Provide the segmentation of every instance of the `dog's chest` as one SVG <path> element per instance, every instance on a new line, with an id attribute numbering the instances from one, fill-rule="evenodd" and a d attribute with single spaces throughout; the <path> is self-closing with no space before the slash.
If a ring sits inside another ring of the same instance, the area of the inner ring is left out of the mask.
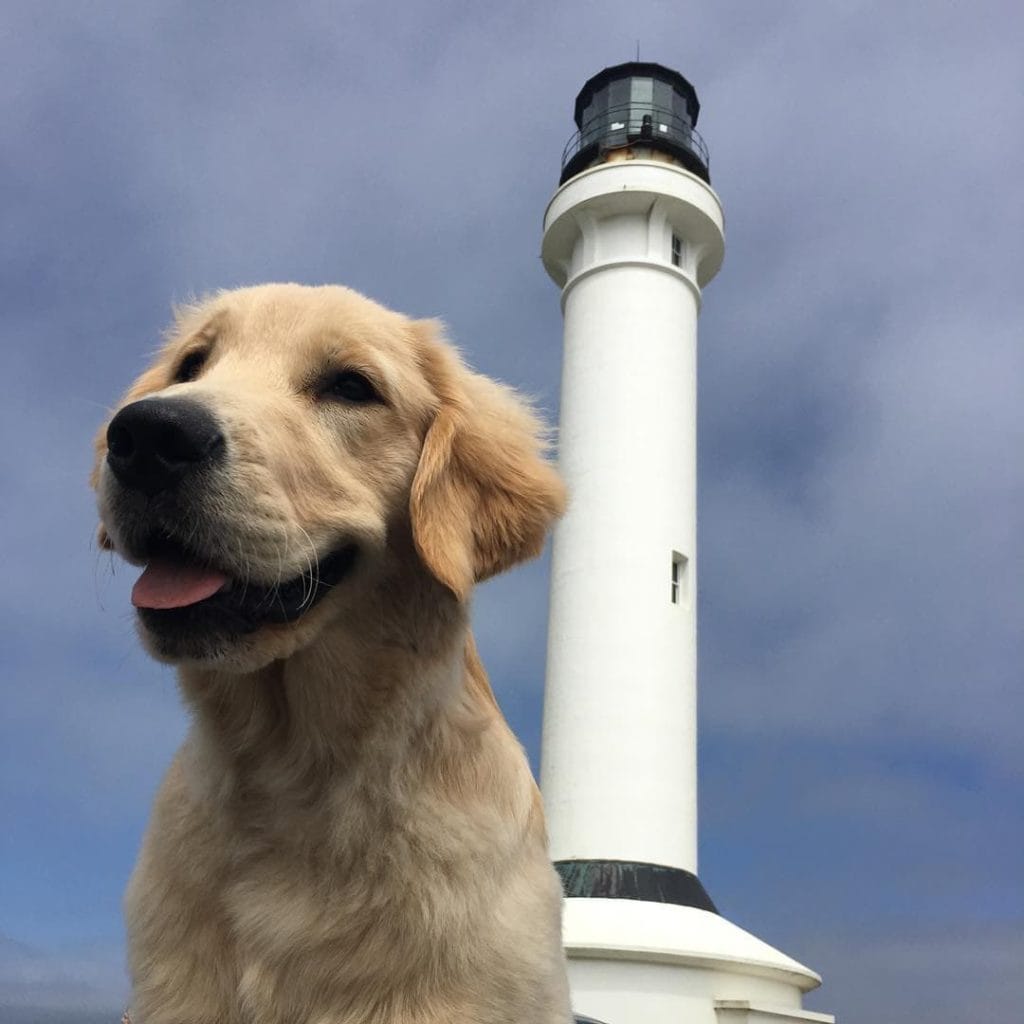
<path id="1" fill-rule="evenodd" d="M 369 792 L 347 792 L 338 792 L 334 799 L 290 815 L 286 832 L 277 823 L 271 832 L 252 827 L 235 830 L 236 853 L 225 875 L 220 899 L 238 957 L 243 987 L 282 967 L 287 975 L 306 958 L 329 962 L 339 983 L 347 977 L 362 982 L 384 962 L 409 964 L 423 960 L 424 949 L 432 950 L 430 970 L 442 969 L 447 949 L 465 948 L 489 917 L 481 899 L 480 874 L 488 875 L 480 850 L 450 825 L 441 829 L 437 812 L 417 804 L 397 808 Z"/>
<path id="2" fill-rule="evenodd" d="M 459 990 L 465 985 L 465 950 L 493 945 L 489 936 L 478 934 L 484 918 L 478 907 L 471 913 L 465 899 L 443 897 L 436 879 L 390 877 L 388 872 L 323 876 L 317 871 L 307 873 L 268 862 L 252 867 L 225 887 L 223 899 L 233 941 L 238 1000 L 244 1021 L 247 1009 L 260 1010 L 253 1020 L 276 1020 L 265 1016 L 268 1007 L 278 1007 L 282 1024 L 292 1019 L 295 1008 L 311 1009 L 320 998 L 333 1008 L 345 1008 L 345 1021 L 378 1020 L 380 999 L 404 999 L 408 993 Z"/>

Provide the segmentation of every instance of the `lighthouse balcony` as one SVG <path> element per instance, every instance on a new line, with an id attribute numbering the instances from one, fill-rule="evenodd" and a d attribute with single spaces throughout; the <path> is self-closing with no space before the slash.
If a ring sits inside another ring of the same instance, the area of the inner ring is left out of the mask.
<path id="1" fill-rule="evenodd" d="M 710 183 L 708 150 L 704 140 L 689 120 L 670 109 L 646 104 L 629 103 L 606 109 L 588 121 L 570 138 L 563 151 L 560 184 L 593 164 L 613 159 L 618 152 L 624 158 L 631 154 L 649 157 L 653 154 L 661 154 Z"/>

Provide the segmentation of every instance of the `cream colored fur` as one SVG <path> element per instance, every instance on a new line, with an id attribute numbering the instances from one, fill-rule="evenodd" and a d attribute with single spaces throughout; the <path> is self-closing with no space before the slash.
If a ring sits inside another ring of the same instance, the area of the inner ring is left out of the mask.
<path id="1" fill-rule="evenodd" d="M 537 553 L 563 502 L 562 486 L 544 456 L 540 423 L 512 392 L 467 370 L 431 323 L 409 321 L 346 289 L 274 285 L 225 293 L 182 312 L 164 350 L 125 397 L 188 395 L 211 409 L 225 427 L 229 458 L 196 532 L 208 544 L 212 538 L 238 577 L 269 583 L 308 570 L 340 539 L 359 544 L 357 569 L 311 611 L 290 625 L 268 626 L 205 658 L 183 659 L 178 673 L 193 725 L 160 790 L 126 900 L 134 1024 L 566 1024 L 569 1006 L 560 934 L 560 887 L 549 862 L 540 797 L 523 753 L 497 707 L 468 630 L 467 603 L 473 583 Z M 354 408 L 318 399 L 315 382 L 325 369 L 347 367 L 368 373 L 381 388 L 385 404 Z M 119 549 L 122 535 L 101 432 L 95 475 L 104 545 Z M 183 354 L 198 347 L 210 353 L 200 375 L 192 382 L 172 383 Z M 143 639 L 158 656 L 167 656 L 143 628 Z"/>

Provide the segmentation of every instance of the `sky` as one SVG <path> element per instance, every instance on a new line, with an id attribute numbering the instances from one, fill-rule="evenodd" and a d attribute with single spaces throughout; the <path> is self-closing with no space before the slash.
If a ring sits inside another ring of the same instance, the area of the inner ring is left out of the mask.
<path id="1" fill-rule="evenodd" d="M 440 316 L 472 365 L 531 394 L 557 419 L 561 328 L 558 295 L 539 262 L 541 217 L 556 183 L 576 92 L 591 74 L 636 55 L 679 69 L 697 86 L 713 181 L 727 211 L 727 261 L 706 291 L 699 344 L 700 877 L 725 916 L 821 973 L 825 983 L 806 1003 L 849 1024 L 1015 1020 L 1024 996 L 1023 572 L 1024 554 L 1024 291 L 1022 284 L 1024 125 L 1024 12 L 1015 2 L 703 2 L 335 3 L 7 2 L 0 42 L 1 510 L 3 549 L 0 763 L 0 1020 L 5 1024 L 94 1024 L 114 1019 L 126 996 L 120 899 L 158 781 L 187 726 L 171 671 L 148 661 L 135 640 L 128 594 L 134 573 L 95 549 L 95 506 L 86 484 L 93 431 L 159 342 L 173 303 L 220 288 L 269 280 L 345 283 L 413 316 Z M 499 701 L 538 766 L 549 568 L 544 558 L 480 589 L 474 623 Z"/>

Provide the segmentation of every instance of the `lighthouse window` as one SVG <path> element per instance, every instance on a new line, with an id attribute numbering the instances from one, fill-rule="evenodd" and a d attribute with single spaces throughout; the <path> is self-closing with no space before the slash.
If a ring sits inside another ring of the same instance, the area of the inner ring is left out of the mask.
<path id="1" fill-rule="evenodd" d="M 629 79 L 610 82 L 608 86 L 606 97 L 603 104 L 603 111 L 607 119 L 605 123 L 609 132 L 617 132 L 625 130 L 625 120 L 628 116 L 629 106 Z M 615 144 L 625 143 L 625 139 L 615 140 Z"/>
<path id="2" fill-rule="evenodd" d="M 656 110 L 664 117 L 665 114 L 672 114 L 674 107 L 673 88 L 671 84 L 654 78 L 653 85 L 653 104 Z"/>
<path id="3" fill-rule="evenodd" d="M 614 111 L 618 108 L 628 105 L 630 97 L 630 79 L 619 79 L 609 83 L 607 91 L 607 106 L 610 111 Z"/>
<path id="4" fill-rule="evenodd" d="M 673 552 L 671 563 L 671 603 L 676 604 L 684 603 L 685 595 L 685 571 L 687 558 L 677 552 Z"/>
<path id="5" fill-rule="evenodd" d="M 639 132 L 643 133 L 645 138 L 650 136 L 651 117 L 653 113 L 654 85 L 654 80 L 650 78 L 632 78 L 631 83 L 631 90 L 630 101 L 631 105 L 629 130 L 633 133 Z M 648 118 L 646 132 L 644 128 L 644 117 Z"/>
<path id="6" fill-rule="evenodd" d="M 674 266 L 681 267 L 682 259 L 682 243 L 680 237 L 673 234 L 671 241 L 671 261 Z"/>
<path id="7" fill-rule="evenodd" d="M 633 78 L 631 81 L 631 100 L 634 105 L 642 105 L 649 106 L 653 103 L 655 82 L 650 78 Z"/>

